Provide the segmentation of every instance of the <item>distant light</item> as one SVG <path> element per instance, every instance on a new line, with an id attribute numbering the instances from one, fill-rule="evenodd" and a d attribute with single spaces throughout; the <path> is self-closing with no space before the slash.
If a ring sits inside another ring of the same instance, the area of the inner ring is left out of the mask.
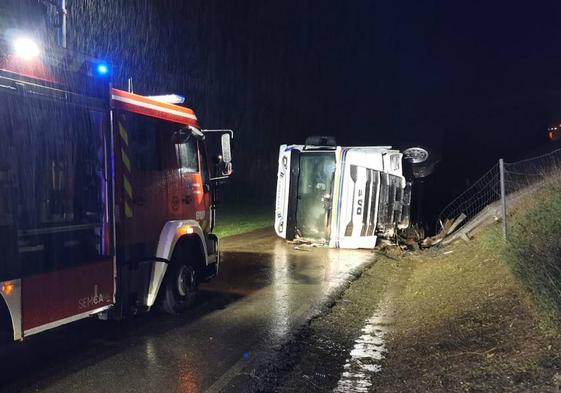
<path id="1" fill-rule="evenodd" d="M 163 95 L 145 96 L 148 98 L 161 102 L 172 104 L 181 104 L 185 102 L 185 97 L 180 95 L 174 94 L 165 94 L 167 95 Z"/>
<path id="2" fill-rule="evenodd" d="M 98 75 L 103 76 L 107 75 L 109 72 L 109 67 L 107 64 L 103 63 L 99 63 L 96 67 L 96 71 Z"/>
<path id="3" fill-rule="evenodd" d="M 551 141 L 556 141 L 560 139 L 561 137 L 560 133 L 556 130 L 550 130 L 548 133 L 548 139 Z"/>
<path id="4" fill-rule="evenodd" d="M 41 52 L 39 47 L 36 42 L 34 42 L 31 38 L 27 37 L 20 37 L 15 39 L 13 43 L 14 50 L 16 55 L 20 58 L 27 61 L 31 60 L 39 56 Z"/>

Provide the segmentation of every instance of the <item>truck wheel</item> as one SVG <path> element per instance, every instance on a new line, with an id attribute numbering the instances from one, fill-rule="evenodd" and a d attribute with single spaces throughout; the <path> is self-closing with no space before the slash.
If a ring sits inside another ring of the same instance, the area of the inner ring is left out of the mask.
<path id="1" fill-rule="evenodd" d="M 194 302 L 198 289 L 198 281 L 195 269 L 190 265 L 186 263 L 176 263 L 171 264 L 167 277 L 164 297 L 162 306 L 163 310 L 169 313 L 174 314 L 182 313 Z"/>

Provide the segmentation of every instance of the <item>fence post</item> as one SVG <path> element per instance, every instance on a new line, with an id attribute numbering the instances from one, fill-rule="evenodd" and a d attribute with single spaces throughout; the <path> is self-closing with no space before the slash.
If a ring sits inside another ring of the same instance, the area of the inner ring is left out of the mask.
<path id="1" fill-rule="evenodd" d="M 502 227 L 503 237 L 505 241 L 507 238 L 507 207 L 506 203 L 505 182 L 504 160 L 501 158 L 499 161 L 500 184 L 501 200 Z"/>

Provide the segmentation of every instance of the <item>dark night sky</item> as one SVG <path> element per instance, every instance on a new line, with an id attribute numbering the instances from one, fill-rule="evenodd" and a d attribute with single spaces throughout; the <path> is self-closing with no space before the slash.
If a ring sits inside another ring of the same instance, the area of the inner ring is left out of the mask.
<path id="1" fill-rule="evenodd" d="M 137 93 L 178 92 L 186 95 L 205 126 L 236 129 L 236 185 L 249 193 L 261 196 L 272 205 L 279 143 L 302 143 L 306 135 L 336 135 L 339 144 L 392 145 L 402 148 L 413 142 L 428 145 L 442 153 L 442 163 L 431 181 L 432 191 L 438 191 L 437 205 L 447 202 L 465 186 L 467 178 L 474 180 L 500 157 L 512 161 L 545 143 L 546 127 L 561 118 L 561 1 L 451 1 L 447 0 L 378 2 L 370 0 L 337 1 L 287 0 L 184 0 L 140 1 L 118 0 L 72 0 L 70 39 L 73 48 L 110 59 L 115 63 L 117 85 L 123 87 L 126 76 L 133 76 Z"/>

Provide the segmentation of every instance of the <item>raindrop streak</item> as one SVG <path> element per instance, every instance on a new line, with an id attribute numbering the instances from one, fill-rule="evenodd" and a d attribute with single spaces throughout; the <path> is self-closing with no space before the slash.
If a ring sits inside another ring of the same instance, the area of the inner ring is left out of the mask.
<path id="1" fill-rule="evenodd" d="M 393 318 L 390 309 L 387 304 L 383 304 L 366 322 L 361 331 L 363 333 L 355 341 L 354 347 L 350 352 L 350 356 L 343 367 L 343 371 L 334 392 L 339 393 L 368 392 L 372 386 L 371 377 L 382 370 L 381 361 L 385 358 L 386 348 L 384 338 L 388 331 Z"/>

